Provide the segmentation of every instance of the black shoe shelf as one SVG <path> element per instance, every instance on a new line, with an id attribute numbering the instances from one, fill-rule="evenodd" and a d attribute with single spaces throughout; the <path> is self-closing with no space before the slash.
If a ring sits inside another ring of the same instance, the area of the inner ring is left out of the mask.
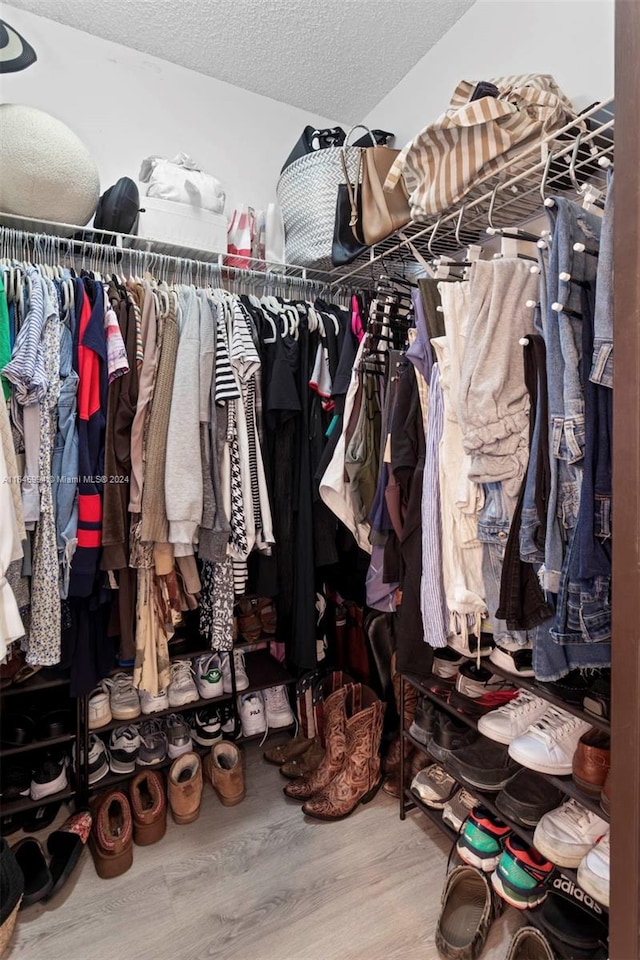
<path id="1" fill-rule="evenodd" d="M 38 763 L 38 757 L 49 751 L 56 753 L 71 753 L 71 746 L 75 743 L 76 756 L 82 743 L 82 705 L 80 701 L 69 699 L 69 678 L 56 668 L 43 668 L 22 683 L 13 683 L 2 689 L 0 698 L 1 708 L 0 723 L 4 729 L 5 719 L 14 714 L 25 714 L 35 720 L 36 735 L 32 741 L 19 745 L 9 745 L 5 739 L 0 746 L 0 765 L 5 773 L 14 764 L 32 768 Z M 51 804 L 74 799 L 77 795 L 76 782 L 70 755 L 67 770 L 68 785 L 62 790 L 39 799 L 33 799 L 29 796 L 5 799 L 0 796 L 0 813 L 3 818 L 28 812 Z M 69 708 L 71 719 L 68 732 L 61 735 L 46 737 L 43 731 L 38 731 L 38 719 L 50 711 Z"/>
<path id="2" fill-rule="evenodd" d="M 526 689 L 550 703 L 571 713 L 600 729 L 608 732 L 610 728 L 609 721 L 567 703 L 531 678 L 515 676 L 491 663 L 491 671 L 502 676 L 516 686 Z M 404 716 L 405 681 L 436 706 L 476 730 L 477 720 L 452 707 L 447 701 L 430 690 L 423 678 L 409 674 L 402 674 L 400 716 Z M 445 762 L 437 761 L 442 767 L 496 816 L 527 844 L 532 846 L 534 830 L 526 828 L 506 817 L 495 805 L 495 793 L 484 792 L 458 778 Z M 404 820 L 409 809 L 419 809 L 454 843 L 459 835 L 442 818 L 442 811 L 429 807 L 406 786 L 401 790 L 400 803 L 400 819 Z M 608 823 L 609 818 L 597 801 L 585 795 L 575 784 L 571 776 L 540 775 L 569 797 L 573 797 Z M 427 747 L 413 737 L 408 730 L 402 730 L 403 739 L 432 760 Z M 564 867 L 556 867 L 557 872 L 577 884 L 577 871 Z M 400 783 L 406 784 L 404 750 L 400 750 Z M 603 911 L 608 911 L 604 905 L 600 905 Z"/>

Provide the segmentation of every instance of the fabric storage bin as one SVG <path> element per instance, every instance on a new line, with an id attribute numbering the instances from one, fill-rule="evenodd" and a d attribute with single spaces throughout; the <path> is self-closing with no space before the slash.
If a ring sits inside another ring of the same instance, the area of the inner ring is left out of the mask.
<path id="1" fill-rule="evenodd" d="M 199 207 L 145 196 L 141 198 L 141 207 L 144 212 L 140 212 L 138 235 L 142 238 L 171 243 L 181 246 L 225 254 L 227 249 L 227 217 L 223 214 L 215 214 Z"/>

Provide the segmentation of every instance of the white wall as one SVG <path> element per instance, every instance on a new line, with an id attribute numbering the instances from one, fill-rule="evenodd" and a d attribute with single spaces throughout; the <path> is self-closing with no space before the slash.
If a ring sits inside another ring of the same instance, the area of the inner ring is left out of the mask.
<path id="1" fill-rule="evenodd" d="M 39 60 L 25 71 L 1 76 L 0 100 L 38 107 L 61 119 L 82 139 L 98 163 L 102 191 L 123 175 L 137 179 L 141 161 L 152 154 L 171 158 L 182 150 L 223 183 L 229 198 L 227 211 L 238 201 L 261 208 L 274 198 L 279 170 L 305 125 L 334 126 L 336 122 L 252 93 L 136 51 L 3 4 L 1 16 L 33 45 Z"/>
<path id="2" fill-rule="evenodd" d="M 614 96 L 614 0 L 477 0 L 442 39 L 417 63 L 400 83 L 369 113 L 364 123 L 396 132 L 395 146 L 400 147 L 446 110 L 451 94 L 460 80 L 484 80 L 505 75 L 535 72 L 552 74 L 578 109 Z"/>

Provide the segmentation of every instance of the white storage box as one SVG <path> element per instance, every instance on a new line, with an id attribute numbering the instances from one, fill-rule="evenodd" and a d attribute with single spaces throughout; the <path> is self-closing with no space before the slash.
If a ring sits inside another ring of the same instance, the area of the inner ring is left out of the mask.
<path id="1" fill-rule="evenodd" d="M 200 250 L 222 253 L 227 251 L 227 217 L 223 214 L 216 214 L 198 207 L 141 195 L 140 204 L 143 211 L 139 215 L 138 237 Z"/>

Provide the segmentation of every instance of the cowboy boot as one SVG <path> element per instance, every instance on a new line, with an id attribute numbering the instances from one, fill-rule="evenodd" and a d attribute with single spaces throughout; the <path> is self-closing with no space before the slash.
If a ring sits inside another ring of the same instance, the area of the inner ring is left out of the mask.
<path id="1" fill-rule="evenodd" d="M 323 790 L 338 773 L 343 765 L 345 757 L 345 700 L 354 685 L 348 685 L 340 688 L 328 697 L 324 704 L 324 720 L 326 743 L 325 753 L 317 769 L 309 775 L 291 782 L 284 787 L 285 796 L 298 800 L 304 800 Z"/>
<path id="2" fill-rule="evenodd" d="M 317 738 L 310 742 L 308 749 L 301 755 L 285 762 L 279 767 L 279 771 L 285 778 L 293 780 L 308 776 L 316 770 L 322 761 L 325 755 L 325 750 Z"/>
<path id="3" fill-rule="evenodd" d="M 325 789 L 305 802 L 302 809 L 306 815 L 323 820 L 338 820 L 350 815 L 360 803 L 368 803 L 375 795 L 381 784 L 380 747 L 385 705 L 376 696 L 372 690 L 364 685 L 356 684 L 351 689 L 346 699 L 346 723 L 345 728 L 346 750 L 343 766 Z"/>

